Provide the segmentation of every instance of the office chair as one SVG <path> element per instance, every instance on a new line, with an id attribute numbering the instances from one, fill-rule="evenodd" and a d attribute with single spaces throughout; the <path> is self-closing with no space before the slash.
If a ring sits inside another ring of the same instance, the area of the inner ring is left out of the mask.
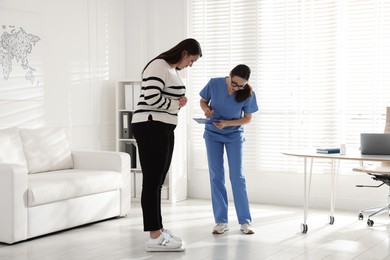
<path id="1" fill-rule="evenodd" d="M 385 184 L 389 186 L 388 201 L 387 205 L 377 207 L 373 207 L 360 210 L 358 217 L 360 221 L 364 219 L 363 213 L 368 212 L 374 212 L 368 216 L 367 225 L 369 226 L 373 226 L 374 222 L 370 217 L 387 212 L 389 213 L 390 209 L 390 162 L 382 162 L 380 166 L 366 166 L 360 165 L 362 166 L 353 169 L 353 171 L 362 172 L 366 173 L 372 176 L 372 180 L 383 182 L 377 186 L 365 185 L 356 185 L 356 187 L 365 187 L 376 188 L 380 187 Z M 384 133 L 390 133 L 390 107 L 386 107 L 386 121 Z"/>

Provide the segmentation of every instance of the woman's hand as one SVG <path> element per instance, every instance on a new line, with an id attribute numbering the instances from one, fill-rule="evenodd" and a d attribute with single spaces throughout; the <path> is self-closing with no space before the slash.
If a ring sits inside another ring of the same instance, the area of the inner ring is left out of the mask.
<path id="1" fill-rule="evenodd" d="M 227 121 L 228 120 L 221 120 L 217 122 L 212 123 L 217 127 L 217 128 L 222 129 L 227 126 L 228 126 Z"/>
<path id="2" fill-rule="evenodd" d="M 213 109 L 211 109 L 209 105 L 209 101 L 202 98 L 201 98 L 200 102 L 200 106 L 203 111 L 204 111 L 204 115 L 208 118 L 212 118 L 213 112 L 214 112 Z"/>
<path id="3" fill-rule="evenodd" d="M 251 122 L 252 114 L 244 114 L 244 117 L 240 118 L 241 119 L 229 120 L 222 120 L 213 123 L 217 128 L 221 129 L 225 127 L 232 126 L 238 126 L 250 123 Z"/>
<path id="4" fill-rule="evenodd" d="M 180 108 L 185 106 L 187 103 L 188 99 L 184 96 L 183 96 L 179 98 L 179 106 Z"/>
<path id="5" fill-rule="evenodd" d="M 208 107 L 204 110 L 204 114 L 207 118 L 211 118 L 213 114 L 214 111 L 209 107 Z"/>

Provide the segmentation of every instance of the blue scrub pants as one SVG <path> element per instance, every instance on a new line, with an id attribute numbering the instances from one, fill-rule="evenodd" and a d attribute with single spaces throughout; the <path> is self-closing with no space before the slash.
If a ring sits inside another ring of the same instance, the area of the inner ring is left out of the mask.
<path id="1" fill-rule="evenodd" d="M 225 142 L 210 140 L 212 139 L 206 137 L 205 140 L 207 151 L 210 179 L 212 202 L 215 223 L 228 223 L 228 201 L 225 183 L 224 160 L 224 148 L 226 148 L 229 170 L 229 175 L 233 193 L 234 203 L 239 224 L 251 223 L 252 221 L 250 212 L 245 179 L 243 172 L 242 160 L 243 158 L 243 143 L 241 140 L 233 142 Z"/>

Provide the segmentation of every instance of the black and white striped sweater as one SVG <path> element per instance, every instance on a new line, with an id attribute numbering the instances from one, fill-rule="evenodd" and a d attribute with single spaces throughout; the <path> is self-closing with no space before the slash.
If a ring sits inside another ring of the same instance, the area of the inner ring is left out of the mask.
<path id="1" fill-rule="evenodd" d="M 186 89 L 176 69 L 171 67 L 164 59 L 156 59 L 150 63 L 143 73 L 142 86 L 139 99 L 134 113 L 132 119 L 132 123 L 135 123 L 148 121 L 149 115 L 153 116 L 153 120 L 176 125 L 178 121 L 179 103 L 178 99 L 185 95 Z"/>

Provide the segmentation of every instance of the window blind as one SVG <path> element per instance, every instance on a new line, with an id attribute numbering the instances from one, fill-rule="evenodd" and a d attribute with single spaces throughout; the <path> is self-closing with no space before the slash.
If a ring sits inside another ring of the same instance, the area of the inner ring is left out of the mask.
<path id="1" fill-rule="evenodd" d="M 361 132 L 383 132 L 386 107 L 390 105 L 389 71 L 390 67 L 390 4 L 383 0 L 357 1 L 335 0 L 307 1 L 275 0 L 271 1 L 253 0 L 190 0 L 190 34 L 202 44 L 203 56 L 192 68 L 190 78 L 192 105 L 190 111 L 192 117 L 203 116 L 199 104 L 199 92 L 211 77 L 220 77 L 227 76 L 232 68 L 239 63 L 247 64 L 253 70 L 250 81 L 258 98 L 259 111 L 253 115 L 253 121 L 245 127 L 246 141 L 244 155 L 244 167 L 255 172 L 302 172 L 301 163 L 280 153 L 285 150 L 324 146 L 337 146 L 341 143 L 347 144 L 347 149 L 359 149 Z M 189 133 L 191 141 L 190 152 L 194 169 L 207 167 L 202 126 L 194 124 Z M 321 166 L 316 166 L 317 172 L 329 172 L 330 163 L 325 160 Z M 340 172 L 351 172 L 352 165 L 344 164 Z"/>

